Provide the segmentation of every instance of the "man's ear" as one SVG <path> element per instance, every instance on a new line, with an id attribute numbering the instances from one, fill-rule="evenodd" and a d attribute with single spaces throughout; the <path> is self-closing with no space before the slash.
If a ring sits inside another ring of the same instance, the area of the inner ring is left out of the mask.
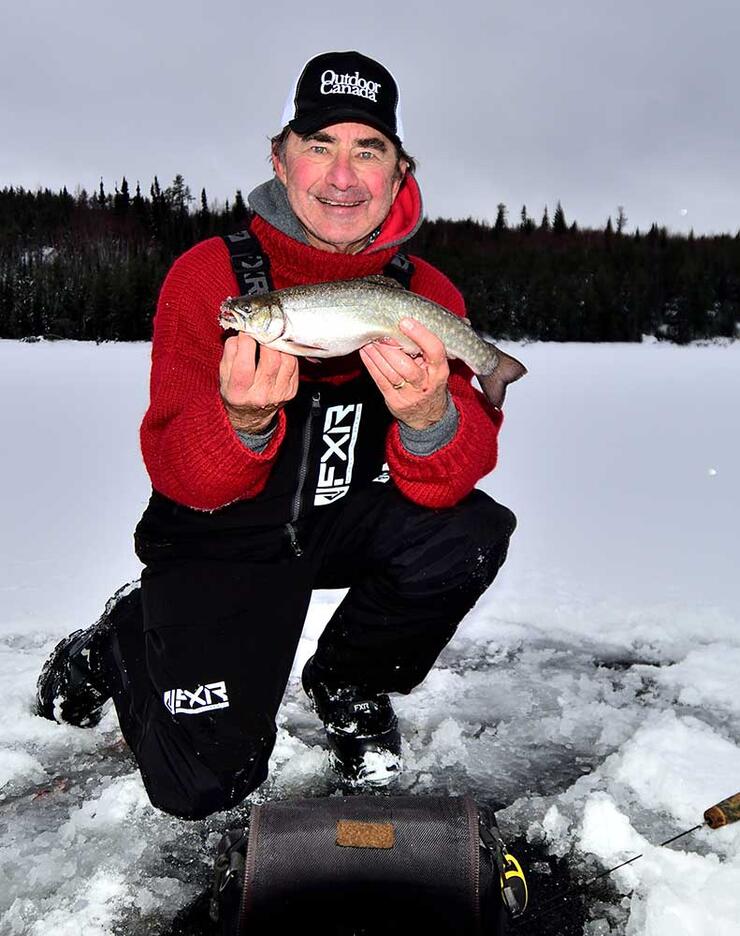
<path id="1" fill-rule="evenodd" d="M 400 160 L 397 166 L 392 186 L 392 198 L 394 202 L 403 183 L 409 164 L 404 160 Z"/>
<path id="2" fill-rule="evenodd" d="M 275 176 L 284 184 L 286 184 L 287 178 L 287 174 L 283 163 L 280 158 L 279 154 L 275 148 L 272 154 L 272 163 Z"/>

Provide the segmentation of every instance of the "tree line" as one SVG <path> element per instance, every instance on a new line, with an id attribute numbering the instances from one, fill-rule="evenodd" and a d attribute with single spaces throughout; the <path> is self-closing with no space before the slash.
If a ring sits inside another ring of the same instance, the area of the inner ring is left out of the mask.
<path id="1" fill-rule="evenodd" d="M 600 229 L 580 229 L 575 221 L 569 224 L 559 202 L 551 218 L 547 207 L 538 221 L 523 208 L 513 224 L 504 205 L 499 205 L 493 225 L 474 220 L 427 219 L 405 249 L 424 257 L 448 274 L 464 294 L 473 324 L 497 338 L 566 341 L 640 341 L 645 334 L 676 342 L 740 335 L 740 234 L 705 237 L 674 235 L 654 224 L 647 232 L 626 233 L 627 218 L 622 208 Z M 200 239 L 233 231 L 244 225 L 247 210 L 241 191 L 224 204 L 210 203 L 204 188 L 196 201 L 180 174 L 163 189 L 156 177 L 145 195 L 138 184 L 132 195 L 125 177 L 111 194 L 102 183 L 95 193 L 7 188 L 0 190 L 0 338 L 40 337 L 92 340 L 149 340 L 158 291 L 173 259 Z"/>

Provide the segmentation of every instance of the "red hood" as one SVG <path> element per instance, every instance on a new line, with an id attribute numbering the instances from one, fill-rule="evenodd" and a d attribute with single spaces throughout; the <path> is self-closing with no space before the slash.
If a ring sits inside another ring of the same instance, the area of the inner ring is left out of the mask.
<path id="1" fill-rule="evenodd" d="M 381 230 L 377 239 L 366 249 L 368 253 L 398 245 L 408 240 L 415 234 L 422 222 L 422 202 L 420 190 L 417 181 L 411 173 L 407 173 L 389 214 L 381 226 Z"/>

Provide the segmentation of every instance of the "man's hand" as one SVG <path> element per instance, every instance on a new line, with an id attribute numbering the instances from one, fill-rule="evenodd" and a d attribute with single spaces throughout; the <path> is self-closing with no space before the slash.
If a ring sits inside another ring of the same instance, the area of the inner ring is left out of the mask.
<path id="1" fill-rule="evenodd" d="M 281 408 L 296 395 L 299 383 L 297 357 L 264 346 L 260 347 L 259 362 L 256 361 L 256 341 L 243 332 L 226 340 L 220 365 L 220 392 L 231 424 L 236 429 L 252 433 L 259 433 L 267 427 L 277 410 Z"/>
<path id="2" fill-rule="evenodd" d="M 415 429 L 426 429 L 441 419 L 447 409 L 447 385 L 449 370 L 445 349 L 441 340 L 417 321 L 406 317 L 399 324 L 400 330 L 415 342 L 421 350 L 421 357 L 412 357 L 396 346 L 375 341 L 361 349 L 360 355 L 369 373 L 381 391 L 389 409 L 396 418 Z"/>

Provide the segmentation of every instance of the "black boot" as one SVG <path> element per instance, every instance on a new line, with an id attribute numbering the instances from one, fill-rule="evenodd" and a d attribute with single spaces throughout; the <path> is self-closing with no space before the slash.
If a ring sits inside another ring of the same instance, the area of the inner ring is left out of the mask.
<path id="1" fill-rule="evenodd" d="M 330 751 L 330 765 L 344 782 L 353 787 L 384 787 L 398 777 L 402 768 L 401 739 L 396 716 L 387 694 L 367 692 L 354 687 L 330 686 L 311 657 L 305 665 L 302 677 L 303 687 L 325 728 Z"/>
<path id="2" fill-rule="evenodd" d="M 139 589 L 126 584 L 109 600 L 100 619 L 87 629 L 75 631 L 56 646 L 42 668 L 37 684 L 36 714 L 59 723 L 83 727 L 93 727 L 101 720 L 104 703 L 110 698 L 112 691 L 105 663 L 105 649 L 116 623 L 132 603 L 140 603 Z"/>

